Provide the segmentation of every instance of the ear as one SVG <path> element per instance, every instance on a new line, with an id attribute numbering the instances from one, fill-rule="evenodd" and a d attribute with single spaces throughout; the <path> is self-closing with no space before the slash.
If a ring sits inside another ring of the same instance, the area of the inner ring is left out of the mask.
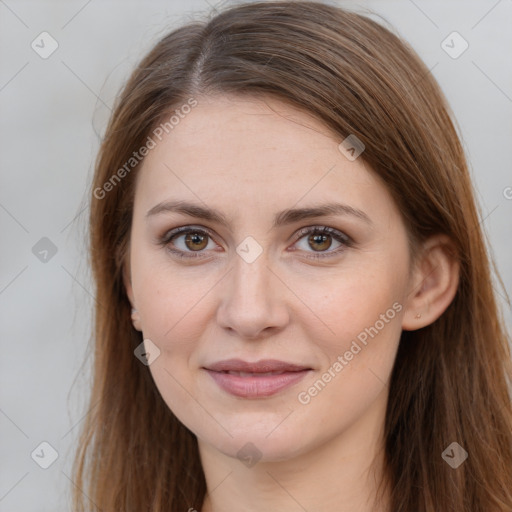
<path id="1" fill-rule="evenodd" d="M 126 292 L 128 298 L 132 307 L 131 317 L 134 328 L 139 331 L 142 331 L 140 319 L 140 315 L 136 308 L 134 297 L 132 284 L 131 279 L 130 262 L 129 253 L 123 265 L 122 272 L 123 278 L 123 282 Z"/>
<path id="2" fill-rule="evenodd" d="M 453 244 L 447 235 L 435 235 L 425 241 L 415 263 L 413 274 L 411 278 L 411 286 L 402 320 L 402 329 L 407 330 L 415 330 L 431 324 L 441 316 L 451 303 L 456 293 L 459 281 L 459 275 L 460 267 L 459 262 L 455 255 Z"/>

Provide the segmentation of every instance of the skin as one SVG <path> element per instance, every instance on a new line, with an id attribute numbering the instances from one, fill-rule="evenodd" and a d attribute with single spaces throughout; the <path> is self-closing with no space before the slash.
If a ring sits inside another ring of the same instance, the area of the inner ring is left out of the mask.
<path id="1" fill-rule="evenodd" d="M 363 512 L 388 510 L 385 497 L 372 504 L 377 481 L 386 476 L 382 459 L 383 425 L 388 397 L 388 383 L 402 329 L 417 329 L 434 321 L 450 304 L 456 289 L 458 268 L 445 251 L 450 242 L 441 236 L 426 240 L 422 254 L 413 264 L 403 221 L 384 183 L 360 157 L 350 162 L 337 148 L 342 139 L 308 114 L 277 100 L 218 96 L 198 99 L 199 103 L 146 157 L 137 179 L 129 255 L 125 275 L 126 291 L 134 308 L 133 325 L 161 351 L 150 367 L 156 386 L 170 409 L 197 437 L 208 489 L 202 512 L 279 510 L 283 511 Z M 301 382 L 275 395 L 256 399 L 237 398 L 223 391 L 201 367 L 233 356 L 253 362 L 268 357 L 314 368 Z M 395 303 L 401 308 L 351 360 L 306 405 L 298 400 L 298 394 L 308 390 L 347 351 L 359 334 L 377 322 Z M 272 229 L 273 215 L 284 209 L 339 201 L 365 212 L 372 224 L 350 215 L 317 217 Z M 222 211 L 230 220 L 229 227 L 170 211 L 146 218 L 146 213 L 159 202 L 173 199 L 190 201 Z M 206 227 L 213 235 L 201 247 L 203 258 L 180 258 L 169 252 L 169 245 L 193 255 L 195 247 L 180 234 L 166 247 L 157 241 L 169 231 L 179 226 Z M 308 234 L 293 238 L 299 229 L 309 226 L 329 226 L 351 237 L 353 245 L 345 247 L 327 234 L 327 243 L 308 241 Z M 235 250 L 250 235 L 263 252 L 250 264 Z M 262 457 L 250 468 L 236 455 L 249 442 L 249 451 Z M 316 260 L 309 257 L 322 252 L 333 255 Z"/>

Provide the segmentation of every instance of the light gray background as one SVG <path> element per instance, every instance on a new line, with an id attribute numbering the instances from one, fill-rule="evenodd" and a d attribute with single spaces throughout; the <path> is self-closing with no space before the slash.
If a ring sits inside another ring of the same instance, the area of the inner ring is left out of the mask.
<path id="1" fill-rule="evenodd" d="M 89 386 L 88 363 L 81 367 L 86 353 L 91 324 L 92 286 L 87 268 L 85 248 L 88 210 L 86 193 L 98 144 L 98 135 L 103 132 L 115 94 L 135 63 L 164 33 L 196 16 L 206 16 L 210 8 L 206 0 L 153 2 L 77 1 L 65 2 L 0 0 L 0 167 L 1 171 L 0 208 L 1 237 L 0 304 L 2 335 L 0 413 L 0 511 L 24 512 L 68 510 L 70 465 Z M 512 0 L 432 1 L 409 0 L 339 1 L 341 5 L 360 11 L 370 9 L 385 17 L 418 52 L 442 86 L 457 119 L 482 207 L 482 221 L 509 295 L 512 290 L 512 199 L 505 198 L 507 187 L 512 187 L 512 68 L 509 55 L 512 48 Z M 29 455 L 43 441 L 49 442 L 60 453 L 57 461 L 44 471 Z M 42 59 L 31 47 L 31 43 L 42 31 L 48 31 L 60 46 L 48 59 Z M 441 43 L 452 31 L 458 31 L 470 46 L 459 58 L 453 59 L 441 48 Z M 57 246 L 57 253 L 44 264 L 32 253 L 32 248 L 42 237 L 47 237 Z M 505 311 L 506 321 L 511 324 L 510 310 Z"/>

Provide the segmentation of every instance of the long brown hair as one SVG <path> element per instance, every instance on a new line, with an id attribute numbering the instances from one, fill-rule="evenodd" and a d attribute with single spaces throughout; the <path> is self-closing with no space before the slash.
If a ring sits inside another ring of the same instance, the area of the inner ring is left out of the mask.
<path id="1" fill-rule="evenodd" d="M 96 286 L 94 377 L 90 404 L 75 461 L 73 511 L 100 510 L 105 512 L 182 511 L 201 508 L 207 490 L 194 434 L 179 422 L 160 396 L 148 370 L 132 353 L 142 338 L 130 321 L 130 306 L 123 283 L 138 163 L 126 164 L 137 150 L 146 144 L 156 125 L 193 98 L 214 93 L 274 96 L 316 116 L 343 138 L 354 133 L 366 146 L 362 157 L 386 183 L 403 216 L 410 240 L 421 241 L 433 234 L 444 233 L 452 239 L 460 266 L 460 280 L 454 300 L 438 321 L 417 331 L 403 332 L 389 386 L 389 400 L 385 423 L 385 460 L 393 512 L 512 512 L 512 416 L 509 386 L 512 375 L 509 341 L 492 285 L 491 258 L 487 252 L 465 158 L 446 100 L 428 69 L 409 46 L 387 28 L 364 16 L 322 3 L 294 1 L 251 3 L 227 9 L 209 20 L 192 22 L 166 35 L 138 65 L 120 93 L 99 151 L 91 192 L 90 229 L 90 261 Z M 444 461 L 441 453 L 454 441 L 467 450 L 468 458 L 456 470 Z"/>

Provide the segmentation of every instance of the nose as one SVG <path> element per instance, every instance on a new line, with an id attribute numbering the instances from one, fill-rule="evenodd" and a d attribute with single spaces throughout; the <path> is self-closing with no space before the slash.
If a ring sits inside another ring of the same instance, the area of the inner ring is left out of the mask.
<path id="1" fill-rule="evenodd" d="M 237 254 L 235 255 L 233 265 L 224 280 L 224 284 L 219 291 L 222 297 L 217 313 L 217 321 L 220 326 L 241 338 L 254 340 L 275 334 L 284 328 L 289 322 L 289 312 L 286 300 L 288 290 L 286 286 L 270 267 L 265 251 L 254 261 L 249 263 Z"/>

